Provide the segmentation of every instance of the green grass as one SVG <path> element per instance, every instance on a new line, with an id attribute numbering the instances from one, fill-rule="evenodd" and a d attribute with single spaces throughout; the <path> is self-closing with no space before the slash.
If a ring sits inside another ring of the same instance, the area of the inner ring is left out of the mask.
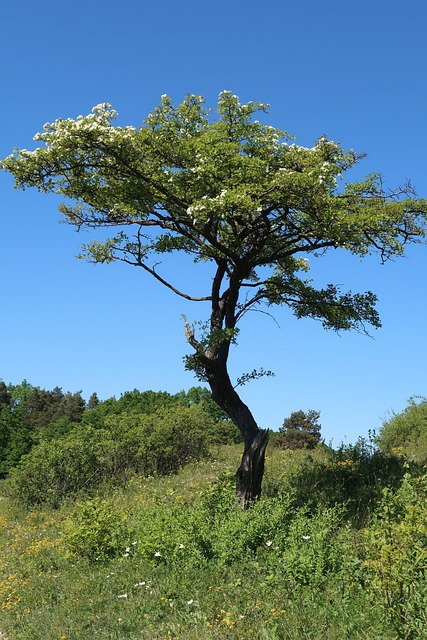
<path id="1" fill-rule="evenodd" d="M 0 627 L 10 640 L 165 640 L 169 638 L 193 640 L 234 638 L 268 640 L 427 639 L 425 615 L 427 608 L 426 570 L 427 530 L 426 484 L 418 469 L 401 468 L 407 475 L 402 485 L 390 471 L 388 460 L 374 462 L 375 483 L 366 461 L 340 459 L 321 449 L 313 453 L 270 450 L 266 461 L 265 496 L 250 512 L 240 512 L 233 503 L 232 477 L 239 461 L 240 445 L 216 448 L 210 460 L 185 466 L 177 475 L 157 478 L 133 477 L 125 488 L 102 488 L 98 500 L 70 499 L 59 509 L 23 513 L 4 495 L 0 501 Z M 104 557 L 97 556 L 108 538 L 110 552 Z M 315 500 L 307 501 L 310 490 L 304 479 L 317 485 L 311 487 Z M 376 486 L 391 485 L 386 495 Z M 387 477 L 379 472 L 387 467 Z"/>

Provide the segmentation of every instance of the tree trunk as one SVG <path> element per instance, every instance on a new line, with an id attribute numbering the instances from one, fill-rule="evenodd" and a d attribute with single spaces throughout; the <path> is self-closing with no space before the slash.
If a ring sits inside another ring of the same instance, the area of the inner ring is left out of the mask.
<path id="1" fill-rule="evenodd" d="M 268 442 L 269 430 L 259 430 L 249 446 L 245 447 L 240 466 L 236 474 L 236 497 L 238 501 L 244 509 L 248 509 L 252 502 L 260 497 L 261 493 L 261 487 L 264 471 L 265 453 Z"/>
<path id="2" fill-rule="evenodd" d="M 264 471 L 265 453 L 268 442 L 268 430 L 260 430 L 250 410 L 237 393 L 231 383 L 227 371 L 215 369 L 217 370 L 207 372 L 207 376 L 214 400 L 229 416 L 238 427 L 244 439 L 244 451 L 239 469 L 236 474 L 236 496 L 239 503 L 246 509 L 261 496 L 261 488 Z"/>

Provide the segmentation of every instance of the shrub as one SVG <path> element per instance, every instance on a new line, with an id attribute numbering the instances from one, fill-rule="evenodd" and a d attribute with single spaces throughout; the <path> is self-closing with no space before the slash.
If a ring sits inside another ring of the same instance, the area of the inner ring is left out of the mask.
<path id="1" fill-rule="evenodd" d="M 57 508 L 67 496 L 74 494 L 84 489 L 89 489 L 106 478 L 111 470 L 111 463 L 110 459 L 114 444 L 108 440 L 108 433 L 88 427 L 80 427 L 61 440 L 45 441 L 36 446 L 25 456 L 21 460 L 16 468 L 12 470 L 6 484 L 8 492 L 17 502 L 25 507 L 45 504 L 53 508 Z"/>
<path id="2" fill-rule="evenodd" d="M 365 571 L 367 575 L 369 588 L 368 593 L 375 605 L 380 607 L 384 615 L 391 623 L 398 637 L 407 640 L 425 637 L 427 602 L 427 510 L 426 506 L 427 494 L 427 475 L 416 477 L 407 474 L 400 488 L 394 493 L 386 489 L 379 511 L 372 523 L 364 532 Z"/>
<path id="3" fill-rule="evenodd" d="M 26 507 L 34 505 L 46 504 L 54 508 L 58 507 L 66 497 L 83 490 L 90 493 L 101 483 L 107 481 L 112 483 L 123 482 L 135 471 L 147 475 L 172 473 L 191 460 L 198 459 L 207 454 L 207 432 L 211 426 L 209 417 L 197 406 L 158 412 L 152 415 L 112 416 L 107 420 L 104 429 L 95 428 L 89 425 L 79 425 L 67 436 L 57 440 L 43 442 L 33 448 L 12 472 L 8 481 L 9 494 L 18 502 Z"/>
<path id="4" fill-rule="evenodd" d="M 338 451 L 328 450 L 316 451 L 316 455 L 302 452 L 287 452 L 291 458 L 287 464 L 289 468 L 282 475 L 282 479 L 274 489 L 276 493 L 293 492 L 296 505 L 305 506 L 313 513 L 319 508 L 328 508 L 338 504 L 344 505 L 347 515 L 355 526 L 363 526 L 382 496 L 383 487 L 398 487 L 405 472 L 404 460 L 399 456 L 383 454 L 363 439 L 359 439 L 355 445 L 341 446 Z"/>
<path id="5" fill-rule="evenodd" d="M 129 553 L 131 548 L 131 535 L 126 524 L 126 515 L 106 501 L 98 498 L 94 498 L 79 505 L 74 512 L 62 525 L 62 539 L 64 544 L 72 553 L 86 558 L 92 561 L 101 561 Z"/>
<path id="6" fill-rule="evenodd" d="M 114 438 L 121 444 L 123 455 L 132 457 L 132 466 L 138 471 L 145 475 L 163 475 L 175 472 L 190 461 L 200 459 L 208 454 L 208 441 L 210 430 L 215 428 L 214 422 L 199 406 L 178 407 L 167 410 L 161 410 L 149 415 L 110 416 L 106 421 L 106 425 Z"/>
<path id="7" fill-rule="evenodd" d="M 224 473 L 206 489 L 190 504 L 168 505 L 168 509 L 161 509 L 158 504 L 153 508 L 145 509 L 141 515 L 138 527 L 138 554 L 156 563 L 179 564 L 202 566 L 211 561 L 220 566 L 229 566 L 236 562 L 244 562 L 269 549 L 274 541 L 281 540 L 288 530 L 294 514 L 291 496 L 282 496 L 273 499 L 267 498 L 256 502 L 250 510 L 243 511 L 236 503 L 235 494 L 235 474 Z M 274 554 L 279 549 L 275 543 Z"/>
<path id="8" fill-rule="evenodd" d="M 379 447 L 386 452 L 401 451 L 414 461 L 423 462 L 427 462 L 427 399 L 423 398 L 419 399 L 411 398 L 408 405 L 403 412 L 396 414 L 394 413 L 389 420 L 384 421 L 377 439 Z"/>

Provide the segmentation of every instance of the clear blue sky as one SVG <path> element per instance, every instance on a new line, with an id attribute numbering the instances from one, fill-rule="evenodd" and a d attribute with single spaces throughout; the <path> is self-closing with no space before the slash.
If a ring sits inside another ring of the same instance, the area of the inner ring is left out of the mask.
<path id="1" fill-rule="evenodd" d="M 202 94 L 213 107 L 221 89 L 231 90 L 243 99 L 270 102 L 269 123 L 295 134 L 298 144 L 311 146 L 324 132 L 347 147 L 368 153 L 360 172 L 381 171 L 387 184 L 394 187 L 410 177 L 421 196 L 427 197 L 426 163 L 427 55 L 425 35 L 427 4 L 422 0 L 310 0 L 218 1 L 211 3 L 165 0 L 161 3 L 132 0 L 112 1 L 75 0 L 69 3 L 24 0 L 4 3 L 0 27 L 1 45 L 0 157 L 9 154 L 14 146 L 33 149 L 32 137 L 48 120 L 88 113 L 99 102 L 111 102 L 120 115 L 119 124 L 138 126 L 165 92 L 177 102 L 187 93 Z M 94 390 L 103 399 L 134 388 L 175 392 L 199 383 L 183 369 L 182 356 L 189 351 L 182 332 L 182 312 L 192 319 L 206 317 L 206 310 L 175 297 L 141 271 L 123 266 L 93 266 L 74 259 L 84 238 L 59 222 L 56 199 L 30 191 L 13 191 L 10 176 L 0 175 L 1 300 L 0 305 L 0 377 L 6 382 L 18 383 L 24 378 L 37 386 L 75 391 L 82 389 L 86 399 Z M 412 247 L 405 258 L 381 267 L 375 257 L 363 262 L 336 253 L 313 266 L 313 275 L 357 292 L 371 289 L 378 294 L 383 326 L 371 339 L 355 334 L 326 333 L 315 321 L 297 321 L 284 309 L 275 314 L 278 325 L 263 314 L 250 314 L 242 325 L 239 346 L 232 353 L 230 368 L 234 376 L 260 366 L 274 371 L 277 377 L 248 384 L 241 392 L 262 426 L 277 429 L 293 410 L 314 408 L 321 411 L 322 433 L 328 442 L 352 441 L 378 427 L 389 410 L 402 411 L 410 395 L 427 394 L 426 287 L 427 247 Z M 210 276 L 178 262 L 177 277 L 192 280 L 200 292 Z"/>

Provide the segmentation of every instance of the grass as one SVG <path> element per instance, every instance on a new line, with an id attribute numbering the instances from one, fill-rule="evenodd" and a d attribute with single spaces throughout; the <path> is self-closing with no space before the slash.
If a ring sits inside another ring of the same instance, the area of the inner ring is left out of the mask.
<path id="1" fill-rule="evenodd" d="M 3 493 L 0 506 L 0 629 L 11 640 L 165 640 L 169 638 L 192 640 L 235 638 L 261 640 L 427 639 L 423 617 L 427 604 L 425 581 L 427 540 L 425 503 L 419 497 L 427 493 L 415 470 L 402 484 L 393 477 L 388 495 L 367 494 L 367 468 L 332 458 L 325 450 L 313 453 L 270 450 L 266 461 L 265 496 L 251 512 L 239 512 L 232 503 L 232 477 L 239 461 L 240 447 L 224 446 L 212 451 L 212 459 L 186 466 L 177 475 L 157 478 L 133 477 L 126 487 L 100 490 L 99 503 L 82 497 L 68 501 L 59 509 L 23 513 Z M 102 539 L 106 522 L 111 546 L 111 557 L 95 559 L 91 552 Z M 303 482 L 310 468 L 317 482 L 317 501 L 303 508 L 303 498 L 310 490 Z M 362 469 L 366 477 L 359 477 L 360 499 L 351 481 Z M 350 517 L 364 503 L 363 521 Z M 352 485 L 350 505 L 341 495 Z M 94 519 L 85 519 L 84 508 L 94 509 Z M 406 598 L 399 600 L 402 588 Z"/>

